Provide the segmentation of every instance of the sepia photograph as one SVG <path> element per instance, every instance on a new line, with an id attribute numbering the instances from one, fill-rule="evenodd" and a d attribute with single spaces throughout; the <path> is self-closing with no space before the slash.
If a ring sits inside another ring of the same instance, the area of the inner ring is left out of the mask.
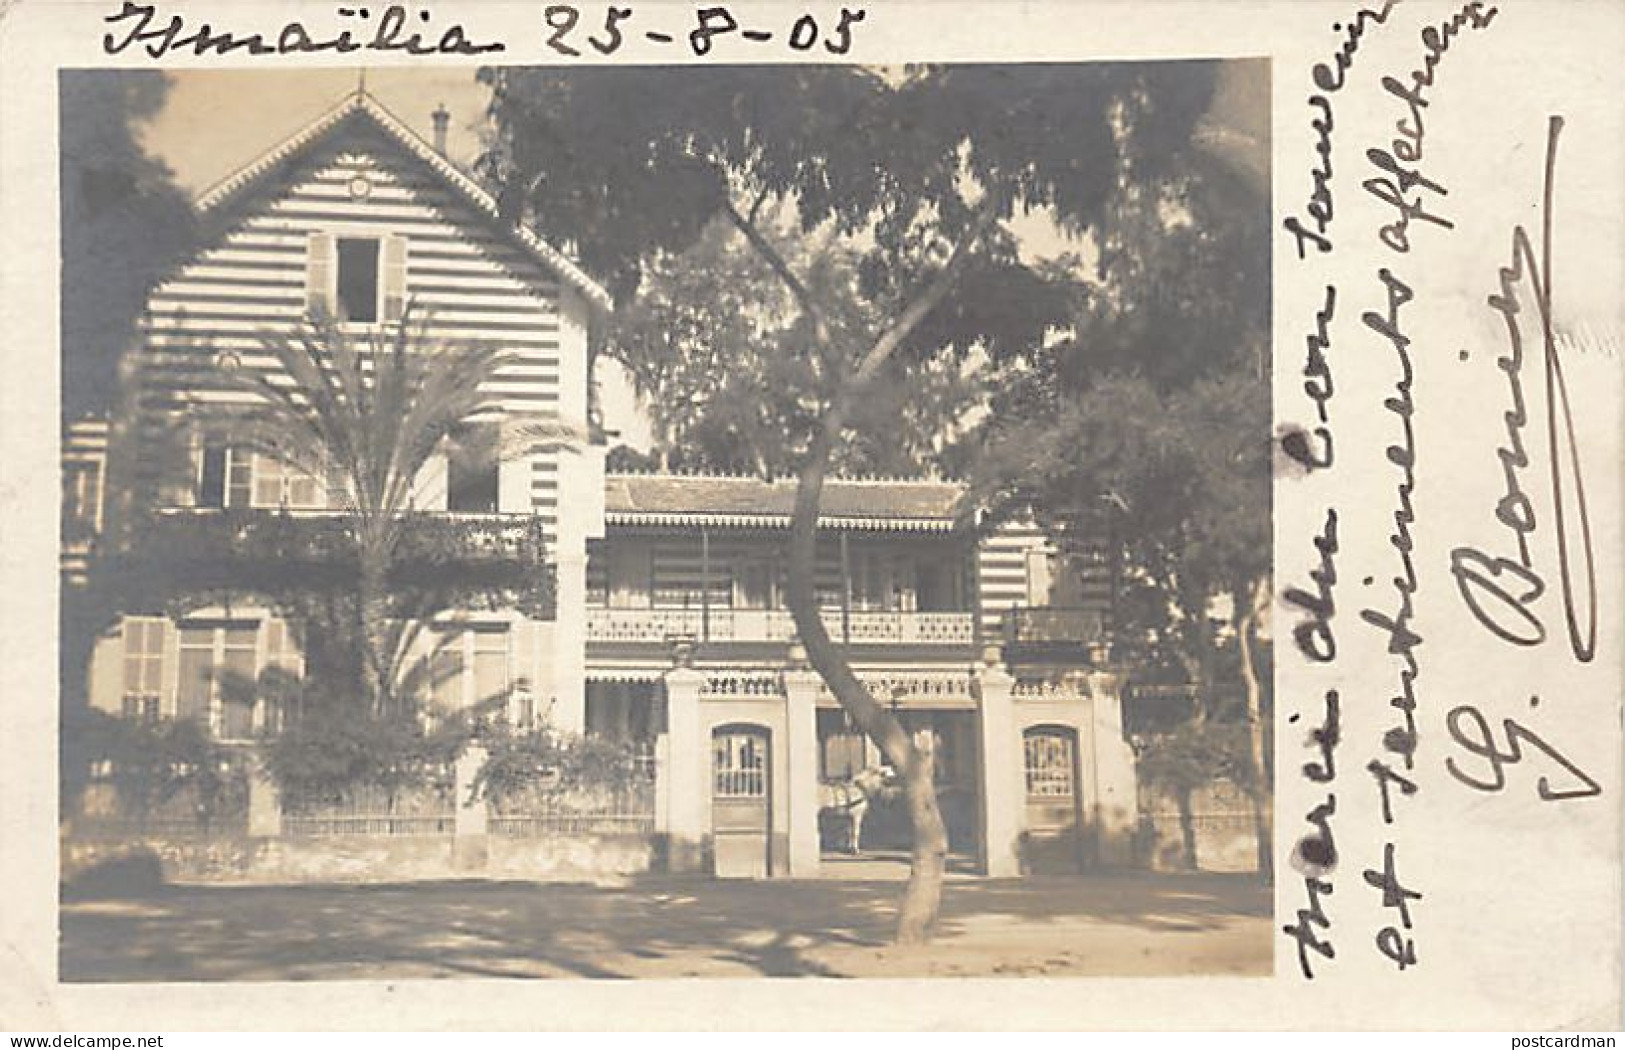
<path id="1" fill-rule="evenodd" d="M 64 984 L 478 978 L 1271 976 L 1275 971 L 1270 192 L 1270 60 L 1228 59 L 1003 64 L 193 69 L 64 69 L 58 74 L 61 250 L 60 856 L 59 973 Z"/>

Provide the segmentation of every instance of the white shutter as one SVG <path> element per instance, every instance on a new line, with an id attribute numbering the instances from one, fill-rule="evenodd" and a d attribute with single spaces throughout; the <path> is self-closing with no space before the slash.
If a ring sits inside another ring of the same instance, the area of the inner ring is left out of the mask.
<path id="1" fill-rule="evenodd" d="M 406 292 L 407 243 L 403 236 L 392 235 L 384 238 L 382 244 L 382 263 L 383 303 L 382 320 L 389 322 L 401 320 L 405 310 Z"/>
<path id="2" fill-rule="evenodd" d="M 333 234 L 324 232 L 310 233 L 307 244 L 306 295 L 306 310 L 308 314 L 332 316 L 334 307 L 333 298 L 336 247 Z"/>

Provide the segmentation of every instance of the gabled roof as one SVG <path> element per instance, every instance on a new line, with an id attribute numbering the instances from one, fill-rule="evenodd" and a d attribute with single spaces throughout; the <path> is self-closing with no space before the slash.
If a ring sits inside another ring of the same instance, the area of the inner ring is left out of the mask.
<path id="1" fill-rule="evenodd" d="M 524 227 L 504 220 L 494 197 L 365 91 L 355 91 L 308 125 L 203 193 L 195 203 L 201 212 L 210 213 L 238 197 L 289 160 L 318 144 L 352 117 L 364 118 L 400 147 L 427 166 L 469 206 L 488 217 L 523 249 L 600 308 L 607 309 L 613 304 L 607 291 L 565 254 Z"/>
<path id="2" fill-rule="evenodd" d="M 728 527 L 784 528 L 789 524 L 797 487 L 795 478 L 768 482 L 755 477 L 667 474 L 613 474 L 606 476 L 606 518 L 609 524 L 675 526 L 704 524 Z M 947 531 L 961 523 L 960 501 L 965 489 L 957 483 L 927 479 L 829 479 L 822 492 L 820 526 L 906 531 L 910 530 Z"/>

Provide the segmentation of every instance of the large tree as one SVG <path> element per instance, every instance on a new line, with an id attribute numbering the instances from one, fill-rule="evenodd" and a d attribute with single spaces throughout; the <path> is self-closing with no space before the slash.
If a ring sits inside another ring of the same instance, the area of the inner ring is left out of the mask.
<path id="1" fill-rule="evenodd" d="M 498 136 L 481 166 L 511 212 L 572 243 L 586 264 L 606 276 L 623 303 L 635 291 L 652 261 L 690 247 L 716 221 L 730 225 L 776 278 L 795 308 L 809 366 L 820 380 L 815 423 L 794 455 L 798 482 L 788 548 L 789 606 L 808 660 L 846 711 L 902 775 L 913 831 L 912 870 L 899 911 L 898 939 L 909 943 L 928 937 L 940 904 L 946 835 L 932 784 L 930 757 L 867 690 L 822 624 L 812 583 L 818 514 L 824 481 L 848 438 L 850 425 L 881 390 L 903 383 L 928 362 L 1037 344 L 1064 312 L 1048 277 L 1025 264 L 1008 222 L 1034 208 L 1076 231 L 1095 225 L 1121 176 L 1130 143 L 1144 175 L 1154 176 L 1178 160 L 1212 94 L 1211 68 L 1198 64 L 1161 64 L 926 67 L 884 71 L 838 66 L 586 70 L 488 69 Z M 868 307 L 854 316 L 822 298 L 804 246 L 815 240 L 841 244 L 856 262 L 856 286 Z"/>
<path id="2" fill-rule="evenodd" d="M 134 324 L 155 281 L 194 243 L 195 223 L 189 202 L 167 166 L 146 152 L 141 141 L 143 129 L 161 108 L 169 87 L 166 75 L 151 71 L 65 70 L 59 80 L 59 172 L 61 255 L 59 310 L 61 417 L 64 424 L 87 417 L 110 416 L 115 456 L 132 428 L 119 400 L 120 376 L 134 332 Z M 63 731 L 63 798 L 70 801 L 82 768 L 73 755 L 72 736 L 87 720 L 88 672 L 95 641 L 114 615 L 99 592 L 71 585 L 63 588 L 59 624 L 59 715 Z M 104 520 L 112 525 L 123 500 L 109 486 Z"/>
<path id="3" fill-rule="evenodd" d="M 189 200 L 166 165 L 146 152 L 140 139 L 145 126 L 161 108 L 169 88 L 167 75 L 153 71 L 66 70 L 60 80 L 60 141 L 61 273 L 60 320 L 63 419 L 110 412 L 117 397 L 119 367 L 148 293 L 169 265 L 184 256 L 194 243 L 196 224 Z"/>
<path id="4" fill-rule="evenodd" d="M 1260 671 L 1261 625 L 1269 594 L 1270 550 L 1267 183 L 1248 167 L 1206 151 L 1193 151 L 1182 169 L 1137 179 L 1133 154 L 1095 232 L 1097 262 L 1063 336 L 1043 346 L 1020 348 L 998 362 L 999 383 L 975 474 L 975 491 L 988 506 L 1036 514 L 1065 542 L 1111 533 L 1122 550 L 1127 600 L 1119 602 L 1118 642 L 1147 664 L 1173 657 L 1185 680 L 1197 687 L 1196 719 L 1237 717 L 1222 701 L 1233 685 L 1243 696 L 1248 781 L 1257 803 L 1261 864 L 1268 865 L 1265 674 Z M 1229 618 L 1218 631 L 1215 614 Z"/>

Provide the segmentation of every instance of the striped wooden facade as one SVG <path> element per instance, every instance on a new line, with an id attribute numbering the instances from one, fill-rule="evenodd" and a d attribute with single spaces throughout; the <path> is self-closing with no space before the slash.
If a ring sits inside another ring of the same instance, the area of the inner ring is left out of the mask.
<path id="1" fill-rule="evenodd" d="M 328 118 L 324 132 L 240 187 L 204 198 L 208 245 L 152 294 L 144 323 L 143 408 L 156 420 L 189 399 L 207 402 L 227 399 L 219 377 L 222 364 L 274 373 L 275 363 L 261 348 L 264 333 L 292 328 L 312 306 L 331 306 L 334 238 L 376 239 L 380 245 L 381 325 L 352 325 L 358 337 L 385 328 L 407 302 L 432 341 L 495 343 L 513 358 L 488 387 L 494 416 L 507 417 L 543 415 L 579 422 L 586 418 L 585 323 L 579 295 L 463 191 L 368 100 Z M 559 452 L 537 447 L 524 455 L 522 472 L 503 470 L 504 488 L 523 485 L 523 493 L 503 492 L 502 510 L 536 512 L 553 525 L 560 499 Z"/>
<path id="2" fill-rule="evenodd" d="M 1055 545 L 1041 527 L 1029 520 L 1001 524 L 978 545 L 976 565 L 979 606 L 984 632 L 997 632 L 1007 611 L 1032 607 L 1063 606 L 1102 613 L 1108 612 L 1112 598 L 1111 566 L 1105 544 L 1094 545 L 1084 554 L 1061 560 Z"/>
<path id="3" fill-rule="evenodd" d="M 76 586 L 84 583 L 95 541 L 103 526 L 105 503 L 106 465 L 109 434 L 108 422 L 98 419 L 82 419 L 70 423 L 63 431 L 61 453 L 63 476 L 62 480 L 60 568 L 65 582 Z"/>

